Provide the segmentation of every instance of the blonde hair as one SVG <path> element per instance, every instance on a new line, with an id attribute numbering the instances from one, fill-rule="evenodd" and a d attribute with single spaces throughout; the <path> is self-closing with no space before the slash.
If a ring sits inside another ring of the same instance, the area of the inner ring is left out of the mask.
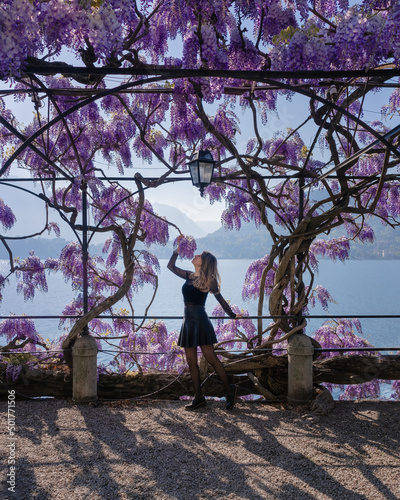
<path id="1" fill-rule="evenodd" d="M 217 279 L 218 289 L 220 286 L 220 277 L 217 266 L 217 260 L 215 256 L 208 251 L 204 251 L 201 255 L 202 262 L 200 270 L 200 275 L 194 280 L 193 284 L 196 288 L 203 292 L 209 292 L 211 284 L 214 279 Z"/>

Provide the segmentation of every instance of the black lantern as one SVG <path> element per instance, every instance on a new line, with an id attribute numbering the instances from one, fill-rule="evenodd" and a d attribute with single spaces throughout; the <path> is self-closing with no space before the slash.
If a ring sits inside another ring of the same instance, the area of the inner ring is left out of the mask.
<path id="1" fill-rule="evenodd" d="M 203 196 L 204 188 L 208 186 L 211 182 L 216 161 L 213 158 L 212 154 L 207 150 L 194 151 L 188 164 L 193 185 L 199 188 L 201 196 Z"/>

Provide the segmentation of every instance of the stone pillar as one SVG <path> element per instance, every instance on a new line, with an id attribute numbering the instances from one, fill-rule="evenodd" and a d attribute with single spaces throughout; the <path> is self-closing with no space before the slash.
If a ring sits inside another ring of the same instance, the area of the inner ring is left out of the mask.
<path id="1" fill-rule="evenodd" d="M 72 349 L 73 361 L 73 401 L 77 404 L 85 404 L 97 401 L 97 353 L 98 349 L 95 339 L 89 335 L 83 335 L 77 339 Z"/>
<path id="2" fill-rule="evenodd" d="M 313 359 L 314 349 L 310 338 L 306 334 L 298 333 L 290 337 L 288 343 L 288 395 L 287 402 L 294 404 L 301 404 L 306 403 L 311 400 L 313 393 Z"/>

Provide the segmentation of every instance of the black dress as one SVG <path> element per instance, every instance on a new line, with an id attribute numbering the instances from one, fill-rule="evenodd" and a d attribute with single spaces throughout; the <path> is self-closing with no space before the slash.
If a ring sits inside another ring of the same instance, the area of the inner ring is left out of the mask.
<path id="1" fill-rule="evenodd" d="M 182 291 L 185 305 L 183 321 L 178 341 L 178 345 L 182 347 L 195 347 L 203 345 L 216 344 L 217 340 L 213 326 L 205 310 L 205 303 L 209 292 L 203 292 L 195 287 L 193 283 L 195 278 L 192 272 L 181 269 L 175 266 L 177 255 L 175 252 L 168 263 L 168 267 L 174 274 L 186 280 L 182 287 Z M 233 318 L 236 316 L 222 296 L 219 291 L 217 280 L 214 279 L 210 287 L 210 291 L 216 298 L 228 315 Z"/>

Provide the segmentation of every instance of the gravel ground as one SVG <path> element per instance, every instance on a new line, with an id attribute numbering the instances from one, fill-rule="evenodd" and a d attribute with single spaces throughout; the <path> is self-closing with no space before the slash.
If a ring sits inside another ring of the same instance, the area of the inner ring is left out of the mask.
<path id="1" fill-rule="evenodd" d="M 195 413 L 183 411 L 184 403 L 159 401 L 103 403 L 97 406 L 77 406 L 66 400 L 31 400 L 16 402 L 15 468 L 16 494 L 8 492 L 7 480 L 10 437 L 7 428 L 7 402 L 1 402 L 1 458 L 0 497 L 23 499 L 111 499 L 287 499 L 293 500 L 310 499 L 398 499 L 400 495 L 400 435 L 398 430 L 400 402 L 338 402 L 335 409 L 326 417 L 311 417 L 307 406 L 296 407 L 285 404 L 263 404 L 240 401 L 230 414 L 224 410 L 221 402 L 213 401 Z"/>

